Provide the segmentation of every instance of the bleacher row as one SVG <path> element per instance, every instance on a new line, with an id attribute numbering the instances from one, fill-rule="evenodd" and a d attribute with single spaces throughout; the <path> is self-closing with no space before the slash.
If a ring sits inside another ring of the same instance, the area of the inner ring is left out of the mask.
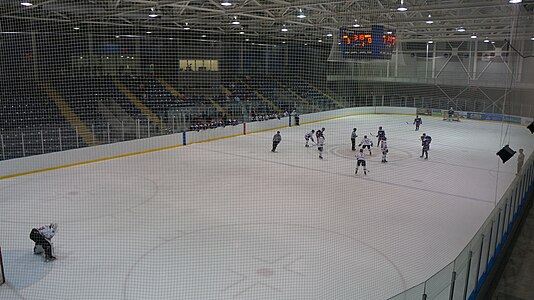
<path id="1" fill-rule="evenodd" d="M 4 83 L 0 96 L 0 160 L 9 159 L 102 144 L 177 132 L 194 128 L 203 128 L 202 124 L 224 124 L 255 120 L 262 115 L 280 114 L 296 110 L 300 113 L 304 113 L 339 108 L 333 101 L 305 81 L 297 80 L 282 83 L 272 78 L 260 78 L 243 77 L 212 84 L 209 88 L 157 78 L 138 78 L 129 76 L 120 78 L 69 77 L 50 79 L 45 79 L 41 82 L 30 81 Z M 83 135 L 84 130 L 91 135 Z"/>

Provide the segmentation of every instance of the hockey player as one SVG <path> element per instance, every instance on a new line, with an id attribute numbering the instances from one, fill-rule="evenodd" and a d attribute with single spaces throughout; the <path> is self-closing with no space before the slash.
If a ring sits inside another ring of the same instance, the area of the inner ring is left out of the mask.
<path id="1" fill-rule="evenodd" d="M 353 130 L 351 134 L 351 141 L 352 147 L 352 151 L 355 151 L 356 139 L 359 136 L 356 133 L 357 129 L 355 128 L 353 128 Z"/>
<path id="2" fill-rule="evenodd" d="M 448 111 L 448 121 L 452 121 L 452 120 L 454 113 L 453 107 L 451 107 Z"/>
<path id="3" fill-rule="evenodd" d="M 52 244 L 51 240 L 54 236 L 57 230 L 58 226 L 56 223 L 50 223 L 52 224 L 42 226 L 37 228 L 33 228 L 30 233 L 30 239 L 35 242 L 34 250 L 34 254 L 41 254 L 44 252 L 45 257 L 48 261 L 57 259 L 52 255 Z"/>
<path id="4" fill-rule="evenodd" d="M 317 137 L 317 143 L 319 154 L 319 158 L 322 159 L 323 159 L 322 152 L 323 154 L 323 148 L 325 140 L 325 138 L 322 134 Z"/>
<path id="5" fill-rule="evenodd" d="M 362 150 L 366 148 L 369 150 L 369 155 L 372 155 L 371 151 L 372 141 L 369 141 L 371 140 L 366 137 L 368 136 L 364 136 L 364 137 L 361 142 L 360 141 L 359 147 L 362 147 L 361 151 Z"/>
<path id="6" fill-rule="evenodd" d="M 385 137 L 385 132 L 382 128 L 381 125 L 378 130 L 377 135 L 376 137 L 378 138 L 377 147 L 381 146 L 380 145 L 380 143 Z"/>
<path id="7" fill-rule="evenodd" d="M 423 141 L 422 148 L 422 153 L 420 157 L 423 158 L 425 156 L 424 160 L 425 159 L 428 159 L 428 154 L 429 146 L 430 142 L 428 140 L 424 140 L 426 141 Z"/>
<path id="8" fill-rule="evenodd" d="M 384 137 L 381 144 L 382 160 L 381 162 L 383 163 L 387 163 L 387 156 L 388 152 L 387 139 Z"/>
<path id="9" fill-rule="evenodd" d="M 427 141 L 428 147 L 429 147 L 432 140 L 432 138 L 428 135 L 425 134 L 427 133 L 423 133 L 421 137 L 420 138 L 422 143 L 422 147 Z"/>
<path id="10" fill-rule="evenodd" d="M 280 131 L 276 131 L 278 132 L 273 136 L 273 146 L 271 151 L 274 152 L 275 152 L 276 149 L 278 145 L 281 141 L 282 139 L 280 133 Z"/>
<path id="11" fill-rule="evenodd" d="M 357 166 L 355 171 L 355 175 L 356 173 L 357 175 L 360 164 L 362 167 L 363 165 L 364 175 L 366 175 L 367 171 L 365 158 L 365 154 L 363 152 L 363 148 L 356 154 L 357 162 Z"/>
<path id="12" fill-rule="evenodd" d="M 313 143 L 315 143 L 315 142 L 313 138 L 313 134 L 316 132 L 313 130 L 309 131 L 311 132 L 306 133 L 304 139 L 305 137 L 306 142 L 305 147 L 309 147 L 309 143 L 308 145 L 310 138 Z"/>
<path id="13" fill-rule="evenodd" d="M 418 131 L 421 124 L 422 124 L 422 120 L 417 114 L 416 117 L 414 120 L 413 124 L 415 124 L 415 131 Z"/>
<path id="14" fill-rule="evenodd" d="M 322 130 L 317 130 L 316 133 L 316 138 L 318 139 L 319 136 L 324 135 L 325 128 L 320 129 Z"/>

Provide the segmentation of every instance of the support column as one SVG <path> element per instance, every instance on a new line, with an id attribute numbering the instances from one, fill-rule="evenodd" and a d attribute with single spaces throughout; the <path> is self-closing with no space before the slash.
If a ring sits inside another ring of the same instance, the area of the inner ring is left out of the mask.
<path id="1" fill-rule="evenodd" d="M 474 54 L 472 59 L 473 59 L 472 77 L 473 80 L 477 78 L 476 73 L 477 73 L 477 69 L 478 51 L 478 41 L 475 41 Z"/>
<path id="2" fill-rule="evenodd" d="M 436 57 L 436 43 L 433 44 L 432 57 L 432 77 L 433 79 L 436 78 L 435 72 L 436 70 L 435 71 Z"/>

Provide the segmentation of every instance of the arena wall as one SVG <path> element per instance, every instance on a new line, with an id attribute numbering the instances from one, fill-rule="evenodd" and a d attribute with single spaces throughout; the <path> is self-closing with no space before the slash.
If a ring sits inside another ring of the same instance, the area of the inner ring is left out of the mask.
<path id="1" fill-rule="evenodd" d="M 282 128 L 290 126 L 290 117 L 258 122 L 254 122 L 200 131 L 189 131 L 185 133 L 172 134 L 148 138 L 115 143 L 32 156 L 0 161 L 0 179 L 3 179 L 67 167 L 107 160 L 122 157 L 147 153 L 161 150 L 170 149 L 194 143 L 204 142 L 246 134 Z M 397 114 L 416 115 L 417 108 L 401 107 L 380 107 L 357 107 L 300 115 L 300 123 L 303 124 L 321 121 L 346 116 L 364 114 Z M 520 118 L 522 124 L 529 124 L 533 120 L 529 118 Z"/>

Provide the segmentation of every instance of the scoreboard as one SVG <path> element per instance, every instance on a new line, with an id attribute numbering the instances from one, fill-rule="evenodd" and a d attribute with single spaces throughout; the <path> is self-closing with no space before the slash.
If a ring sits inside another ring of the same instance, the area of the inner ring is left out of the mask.
<path id="1" fill-rule="evenodd" d="M 391 59 L 394 50 L 396 46 L 396 38 L 395 33 L 384 29 L 384 26 L 380 25 L 374 25 L 369 28 L 363 28 L 351 29 L 341 28 L 340 33 L 339 40 L 341 55 L 344 59 Z"/>

